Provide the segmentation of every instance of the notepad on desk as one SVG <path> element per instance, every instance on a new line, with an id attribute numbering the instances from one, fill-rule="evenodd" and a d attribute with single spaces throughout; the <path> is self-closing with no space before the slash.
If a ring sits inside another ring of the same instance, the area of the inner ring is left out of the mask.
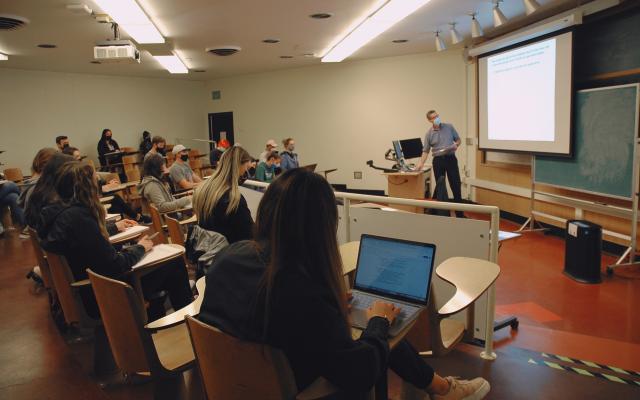
<path id="1" fill-rule="evenodd" d="M 115 242 L 128 237 L 134 237 L 141 233 L 149 230 L 148 226 L 139 225 L 135 225 L 126 229 L 123 231 L 109 237 L 110 242 Z"/>
<path id="2" fill-rule="evenodd" d="M 177 256 L 183 253 L 185 249 L 181 246 L 175 245 L 162 244 L 154 246 L 152 250 L 145 254 L 141 260 L 132 267 L 132 269 L 137 269 L 149 265 L 157 263 L 157 262 Z"/>

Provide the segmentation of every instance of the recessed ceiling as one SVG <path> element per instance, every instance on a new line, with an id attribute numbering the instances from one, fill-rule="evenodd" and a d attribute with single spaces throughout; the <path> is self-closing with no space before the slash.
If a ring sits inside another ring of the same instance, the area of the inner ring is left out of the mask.
<path id="1" fill-rule="evenodd" d="M 30 20 L 28 25 L 13 31 L 0 31 L 0 52 L 10 55 L 9 60 L 0 62 L 0 68 L 9 68 L 163 78 L 205 80 L 222 77 L 319 64 L 321 60 L 308 54 L 320 55 L 329 43 L 374 4 L 376 0 L 347 1 L 343 0 L 214 0 L 138 0 L 164 36 L 191 70 L 203 70 L 207 72 L 171 75 L 148 53 L 158 54 L 158 47 L 138 45 L 143 56 L 140 64 L 92 64 L 94 43 L 112 37 L 110 25 L 98 23 L 90 14 L 73 13 L 65 7 L 69 4 L 79 4 L 79 0 L 0 0 L 1 13 L 20 16 Z M 492 3 L 487 0 L 433 0 L 418 11 L 372 41 L 346 61 L 435 51 L 433 31 L 440 29 L 445 42 L 450 46 L 448 23 L 457 22 L 457 30 L 468 40 L 470 30 L 468 12 L 477 11 L 479 20 L 486 32 L 491 30 L 492 19 L 491 15 Z M 507 18 L 524 19 L 523 0 L 505 0 L 500 6 Z M 204 49 L 231 45 L 241 47 L 242 51 L 227 57 L 215 57 L 207 53 Z M 543 10 L 562 5 L 584 3 L 577 0 L 539 0 Z M 308 16 L 319 13 L 330 13 L 332 18 L 314 19 Z M 42 49 L 35 46 L 44 43 L 55 43 L 57 49 Z M 93 1 L 82 1 L 97 13 L 102 12 Z M 269 44 L 262 41 L 271 38 L 279 38 L 279 43 Z M 409 40 L 401 45 L 392 42 L 398 39 Z M 126 31 L 121 31 L 122 39 L 129 39 Z M 292 59 L 283 59 L 282 55 L 292 55 Z"/>

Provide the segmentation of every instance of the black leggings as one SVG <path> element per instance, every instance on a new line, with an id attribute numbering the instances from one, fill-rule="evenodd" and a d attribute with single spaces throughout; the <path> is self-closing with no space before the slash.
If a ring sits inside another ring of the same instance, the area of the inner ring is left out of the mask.
<path id="1" fill-rule="evenodd" d="M 427 364 L 407 340 L 401 340 L 398 344 L 389 354 L 389 368 L 393 371 L 405 381 L 408 382 L 421 389 L 426 389 L 431 383 L 434 377 L 435 373 L 432 367 Z"/>
<path id="2" fill-rule="evenodd" d="M 113 199 L 111 202 L 111 206 L 108 211 L 114 214 L 118 214 L 125 215 L 133 219 L 137 219 L 138 213 L 132 209 L 130 205 L 123 200 L 118 194 L 113 194 Z"/>

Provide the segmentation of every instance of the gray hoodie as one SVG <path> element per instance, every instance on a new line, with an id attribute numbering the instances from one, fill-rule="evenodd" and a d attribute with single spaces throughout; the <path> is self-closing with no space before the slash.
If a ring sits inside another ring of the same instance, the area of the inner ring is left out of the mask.
<path id="1" fill-rule="evenodd" d="M 137 187 L 140 194 L 150 203 L 154 204 L 161 213 L 174 211 L 178 209 L 190 207 L 191 205 L 191 196 L 187 196 L 177 199 L 174 198 L 163 183 L 153 176 L 145 176 Z"/>

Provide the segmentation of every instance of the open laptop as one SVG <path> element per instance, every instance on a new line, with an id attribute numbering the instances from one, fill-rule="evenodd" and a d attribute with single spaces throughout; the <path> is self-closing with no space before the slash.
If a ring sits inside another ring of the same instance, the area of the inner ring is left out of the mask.
<path id="1" fill-rule="evenodd" d="M 390 328 L 389 335 L 394 336 L 398 333 L 418 316 L 420 311 L 426 306 L 428 301 L 436 248 L 434 244 L 422 243 L 363 234 L 361 238 L 356 270 L 356 274 L 350 313 L 353 326 L 360 328 L 366 328 L 367 324 L 366 311 L 373 302 L 380 300 L 394 304 L 402 310 Z"/>

